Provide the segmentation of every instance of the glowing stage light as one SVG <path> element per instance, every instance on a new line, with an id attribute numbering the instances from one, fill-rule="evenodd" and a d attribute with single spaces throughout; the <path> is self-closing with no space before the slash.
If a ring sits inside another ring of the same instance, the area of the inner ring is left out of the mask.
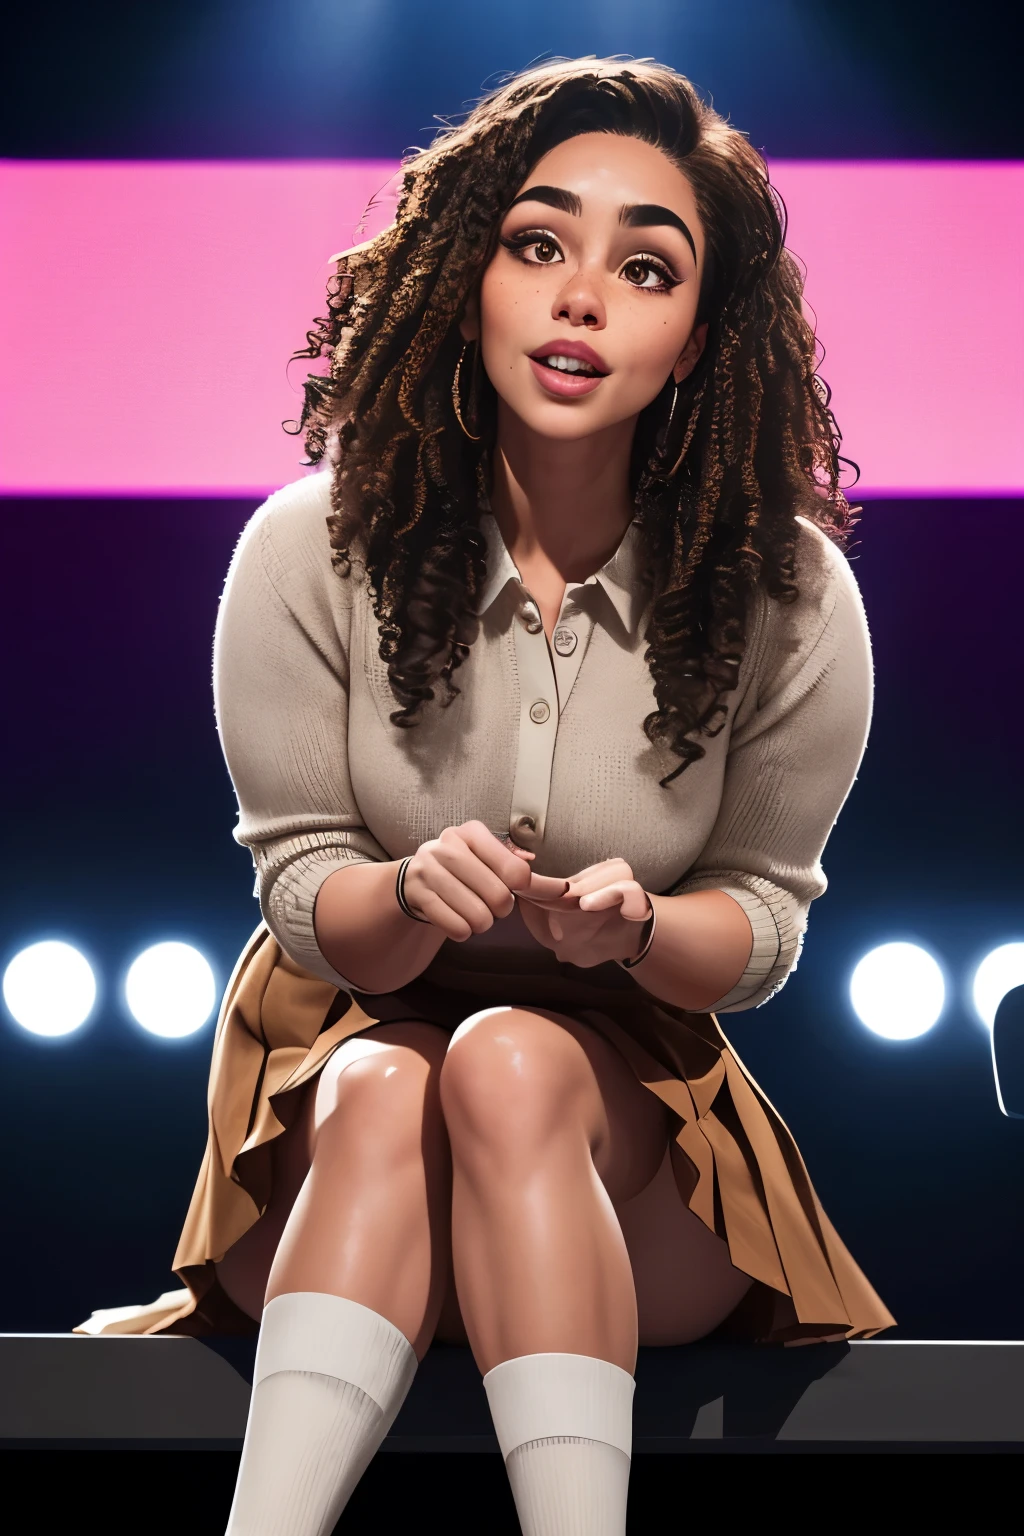
<path id="1" fill-rule="evenodd" d="M 850 984 L 850 997 L 853 1008 L 866 1027 L 879 1036 L 892 1040 L 907 1040 L 919 1037 L 931 1029 L 941 1015 L 945 999 L 945 985 L 941 969 L 935 959 L 919 945 L 905 942 L 891 942 L 877 947 L 864 956 L 854 970 Z"/>
<path id="2" fill-rule="evenodd" d="M 40 1036 L 57 1037 L 71 1033 L 83 1024 L 92 1012 L 97 992 L 95 977 L 87 959 L 75 948 L 66 942 L 50 940 L 31 945 L 19 952 L 9 963 L 3 977 L 3 997 L 9 1013 L 25 1029 Z"/>
<path id="3" fill-rule="evenodd" d="M 166 1038 L 180 1038 L 194 1033 L 208 1021 L 216 1000 L 216 986 L 212 969 L 203 955 L 190 945 L 173 941 L 153 945 L 138 956 L 129 969 L 125 985 L 126 1000 L 133 1017 L 147 1031 Z"/>
<path id="4" fill-rule="evenodd" d="M 982 960 L 975 973 L 972 985 L 972 1001 L 978 1016 L 987 1027 L 991 1029 L 1000 1003 L 1005 995 L 1014 988 L 1024 983 L 1024 942 L 1012 942 L 1000 946 L 993 950 Z"/>

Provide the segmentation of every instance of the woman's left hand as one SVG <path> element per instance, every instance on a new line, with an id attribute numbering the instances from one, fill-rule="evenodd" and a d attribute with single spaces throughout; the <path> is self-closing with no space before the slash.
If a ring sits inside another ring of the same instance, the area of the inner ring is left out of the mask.
<path id="1" fill-rule="evenodd" d="M 640 948 L 642 925 L 650 915 L 653 902 L 634 878 L 630 866 L 622 858 L 612 858 L 591 866 L 570 878 L 568 891 L 559 899 L 542 902 L 516 896 L 526 926 L 537 941 L 554 951 L 559 961 L 586 968 L 612 961 L 634 959 Z"/>

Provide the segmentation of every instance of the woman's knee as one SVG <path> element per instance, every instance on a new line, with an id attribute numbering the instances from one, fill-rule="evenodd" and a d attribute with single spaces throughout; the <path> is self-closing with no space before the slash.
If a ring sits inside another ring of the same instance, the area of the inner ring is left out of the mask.
<path id="1" fill-rule="evenodd" d="M 455 1155 L 480 1147 L 530 1149 L 554 1134 L 579 1131 L 588 1136 L 599 1133 L 600 1100 L 586 1054 L 572 1032 L 550 1017 L 523 1008 L 489 1008 L 464 1020 L 452 1037 L 440 1073 L 441 1104 Z"/>
<path id="2" fill-rule="evenodd" d="M 323 1068 L 317 1088 L 313 1130 L 315 1160 L 317 1152 L 341 1142 L 370 1141 L 380 1154 L 405 1143 L 420 1146 L 426 1124 L 442 1125 L 439 1103 L 439 1079 L 447 1038 L 443 1032 L 427 1024 L 390 1025 L 344 1043 Z"/>

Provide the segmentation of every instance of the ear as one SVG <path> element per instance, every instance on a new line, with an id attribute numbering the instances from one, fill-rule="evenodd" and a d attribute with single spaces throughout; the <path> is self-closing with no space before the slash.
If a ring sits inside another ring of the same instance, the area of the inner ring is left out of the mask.
<path id="1" fill-rule="evenodd" d="M 459 323 L 459 331 L 466 342 L 478 341 L 480 333 L 479 312 L 479 300 L 478 291 L 474 288 L 466 303 L 462 318 Z"/>
<path id="2" fill-rule="evenodd" d="M 706 322 L 694 328 L 673 369 L 673 379 L 678 386 L 694 369 L 702 354 L 706 343 L 708 326 Z"/>

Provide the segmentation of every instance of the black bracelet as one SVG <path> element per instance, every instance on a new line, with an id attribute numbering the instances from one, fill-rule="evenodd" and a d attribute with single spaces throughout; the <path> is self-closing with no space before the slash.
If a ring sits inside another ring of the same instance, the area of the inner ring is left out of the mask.
<path id="1" fill-rule="evenodd" d="M 396 898 L 399 906 L 404 915 L 413 920 L 422 923 L 429 923 L 428 919 L 419 915 L 409 906 L 404 893 L 404 884 L 407 868 L 413 856 L 407 856 L 400 863 L 396 879 Z"/>
<path id="2" fill-rule="evenodd" d="M 631 969 L 638 965 L 648 955 L 653 943 L 656 926 L 656 910 L 649 894 L 648 897 L 651 909 L 645 925 L 648 929 L 645 940 L 642 944 L 639 952 L 633 960 L 624 960 L 617 962 L 622 968 Z"/>

